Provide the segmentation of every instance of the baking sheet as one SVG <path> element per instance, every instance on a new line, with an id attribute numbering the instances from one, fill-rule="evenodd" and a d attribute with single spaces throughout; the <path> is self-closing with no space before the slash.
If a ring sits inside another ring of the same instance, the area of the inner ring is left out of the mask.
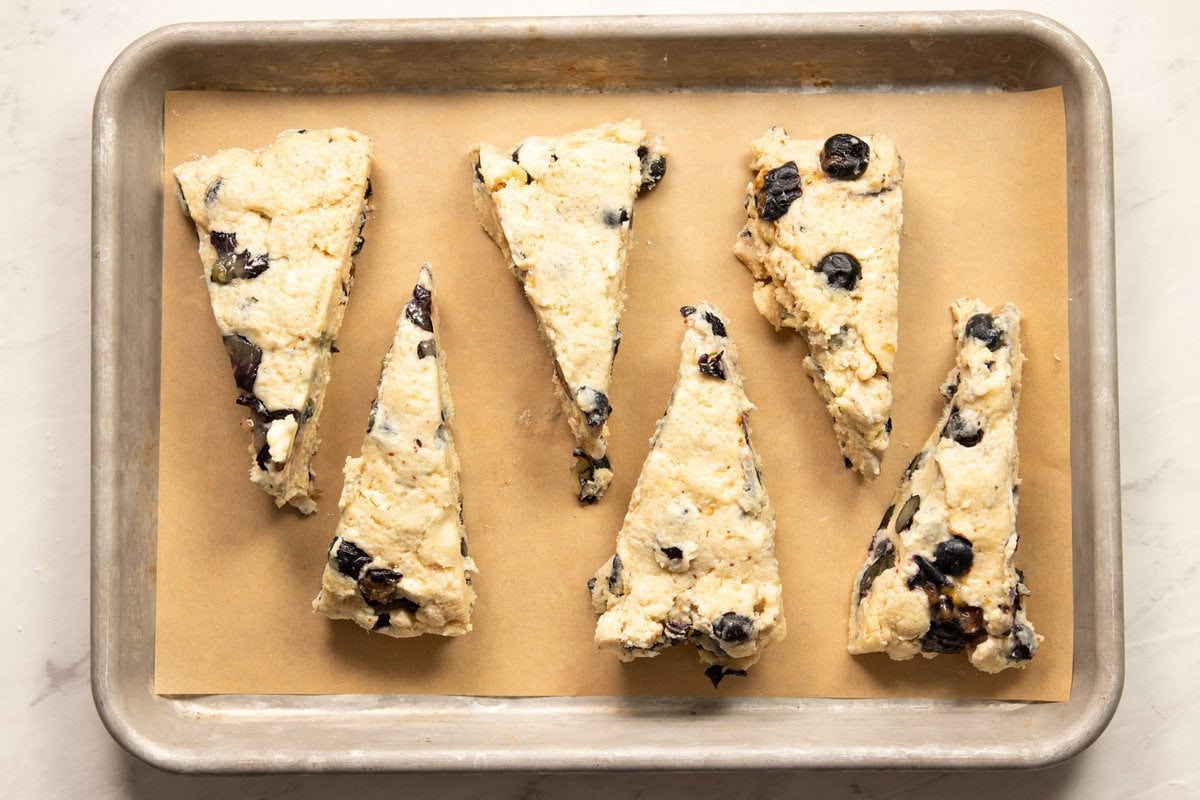
<path id="1" fill-rule="evenodd" d="M 677 306 L 708 299 L 723 307 L 743 356 L 747 391 L 760 408 L 751 421 L 779 524 L 778 544 L 790 633 L 743 680 L 723 682 L 721 695 L 865 697 L 896 696 L 1065 700 L 1070 689 L 1072 644 L 1064 120 L 1060 91 L 1000 95 L 532 94 L 334 96 L 181 92 L 166 98 L 165 166 L 227 146 L 260 146 L 284 128 L 348 125 L 376 138 L 375 203 L 330 386 L 316 468 L 323 495 L 319 512 L 308 520 L 280 510 L 243 476 L 249 459 L 227 361 L 209 310 L 191 228 L 168 193 L 164 218 L 163 339 L 155 689 L 161 693 L 441 693 L 495 695 L 712 695 L 692 652 L 680 649 L 626 666 L 593 648 L 585 581 L 610 552 L 642 458 L 674 376 L 681 330 Z M 986 677 L 952 656 L 897 664 L 881 655 L 852 658 L 843 649 L 849 588 L 868 540 L 901 471 L 931 429 L 941 405 L 936 391 L 953 359 L 947 304 L 962 293 L 1022 306 L 1027 362 L 1021 420 L 1022 484 L 1020 563 L 1031 587 L 1030 617 L 1048 641 L 1027 670 Z M 879 480 L 867 484 L 843 469 L 827 416 L 799 364 L 804 347 L 794 334 L 775 334 L 752 307 L 749 275 L 729 252 L 741 223 L 749 141 L 777 122 L 797 136 L 821 136 L 841 130 L 889 133 L 906 159 L 901 315 L 893 443 Z M 569 434 L 549 388 L 551 365 L 520 291 L 473 215 L 466 147 L 481 139 L 504 147 L 529 134 L 558 132 L 633 115 L 672 147 L 667 178 L 637 206 L 622 349 L 614 376 L 610 447 L 617 475 L 609 495 L 596 507 L 580 508 L 573 499 Z M 333 529 L 344 457 L 357 453 L 382 355 L 419 263 L 430 260 L 437 272 L 472 552 L 481 568 L 474 632 L 462 639 L 390 640 L 309 612 Z"/>

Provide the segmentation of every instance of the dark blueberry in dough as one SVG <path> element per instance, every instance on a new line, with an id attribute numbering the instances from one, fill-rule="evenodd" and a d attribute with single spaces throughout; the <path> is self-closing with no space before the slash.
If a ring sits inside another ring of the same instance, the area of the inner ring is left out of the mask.
<path id="1" fill-rule="evenodd" d="M 690 632 L 690 627 L 687 623 L 672 619 L 667 619 L 663 625 L 664 637 L 669 641 L 673 643 L 687 638 Z"/>
<path id="2" fill-rule="evenodd" d="M 236 385 L 245 392 L 253 393 L 254 385 L 262 358 L 262 349 L 245 337 L 237 334 L 223 336 L 223 343 L 229 357 Z"/>
<path id="3" fill-rule="evenodd" d="M 384 568 L 367 569 L 359 578 L 358 583 L 359 591 L 365 602 L 373 606 L 386 606 L 396 603 L 402 596 L 398 585 L 403 576 L 399 572 Z"/>
<path id="4" fill-rule="evenodd" d="M 967 636 L 957 620 L 939 620 L 931 623 L 930 628 L 921 638 L 922 651 L 945 654 L 951 654 L 961 652 L 967 644 Z"/>
<path id="5" fill-rule="evenodd" d="M 647 147 L 643 146 L 638 148 L 637 154 L 640 160 L 641 170 L 641 179 L 640 190 L 653 189 L 665 175 L 667 164 L 665 156 L 657 154 L 652 155 Z"/>
<path id="6" fill-rule="evenodd" d="M 934 556 L 934 564 L 942 573 L 952 576 L 960 575 L 968 571 L 973 563 L 973 546 L 969 540 L 961 536 L 956 535 L 937 545 Z"/>
<path id="7" fill-rule="evenodd" d="M 519 155 L 521 147 L 522 146 L 518 146 L 512 153 L 510 157 L 513 162 L 519 164 Z"/>
<path id="8" fill-rule="evenodd" d="M 685 305 L 680 308 L 680 312 L 683 317 L 688 317 L 695 313 L 697 309 L 693 306 L 689 306 Z"/>
<path id="9" fill-rule="evenodd" d="M 941 438 L 951 438 L 959 444 L 965 447 L 975 447 L 982 439 L 985 433 L 978 422 L 967 418 L 956 408 L 953 409 L 941 434 Z"/>
<path id="10" fill-rule="evenodd" d="M 713 665 L 705 669 L 705 675 L 709 678 L 712 683 L 714 688 L 718 688 L 721 681 L 724 677 L 729 676 L 745 677 L 747 674 L 746 670 L 729 669 L 719 665 Z"/>
<path id="11" fill-rule="evenodd" d="M 760 219 L 770 221 L 777 220 L 787 212 L 791 204 L 802 195 L 801 180 L 795 161 L 790 161 L 765 173 L 761 179 L 761 186 L 756 193 L 756 205 Z"/>
<path id="12" fill-rule="evenodd" d="M 337 568 L 341 573 L 357 580 L 363 567 L 371 561 L 371 556 L 352 542 L 334 539 L 338 544 L 334 557 Z"/>
<path id="13" fill-rule="evenodd" d="M 703 317 L 709 324 L 714 335 L 720 337 L 727 337 L 727 330 L 723 320 L 711 312 L 705 311 Z"/>
<path id="14" fill-rule="evenodd" d="M 754 621 L 748 617 L 734 612 L 726 612 L 721 617 L 714 621 L 712 627 L 714 637 L 723 642 L 735 644 L 747 641 L 754 635 Z"/>
<path id="15" fill-rule="evenodd" d="M 683 556 L 683 551 L 678 547 L 670 546 L 660 548 L 664 555 L 670 560 L 680 560 Z"/>
<path id="16" fill-rule="evenodd" d="M 887 508 L 876 530 L 883 530 L 887 529 L 895 509 L 894 503 Z"/>
<path id="17" fill-rule="evenodd" d="M 842 252 L 831 252 L 822 258 L 817 265 L 816 269 L 823 274 L 829 287 L 836 290 L 849 291 L 854 289 L 862 276 L 861 266 L 859 262 L 853 255 Z"/>
<path id="18" fill-rule="evenodd" d="M 220 190 L 223 184 L 223 180 L 220 178 L 216 178 L 206 189 L 204 200 L 205 205 L 211 205 L 216 201 Z"/>
<path id="19" fill-rule="evenodd" d="M 611 227 L 618 227 L 630 221 L 630 215 L 628 210 L 622 208 L 619 211 L 610 209 L 604 211 L 602 217 L 606 226 Z"/>
<path id="20" fill-rule="evenodd" d="M 870 148 L 866 142 L 850 134 L 840 133 L 827 139 L 820 155 L 821 166 L 827 175 L 839 180 L 854 180 L 862 176 L 867 168 L 870 156 Z"/>
<path id="21" fill-rule="evenodd" d="M 263 470 L 267 470 L 271 462 L 270 453 L 270 449 L 268 444 L 263 444 L 256 454 L 256 464 Z"/>
<path id="22" fill-rule="evenodd" d="M 373 194 L 373 185 L 369 177 L 366 182 L 365 188 L 364 199 L 370 199 Z"/>
<path id="23" fill-rule="evenodd" d="M 911 525 L 915 514 L 920 507 L 921 499 L 919 495 L 913 495 L 905 502 L 897 516 L 895 529 L 897 533 L 901 533 L 908 529 Z"/>
<path id="24" fill-rule="evenodd" d="M 874 548 L 871 561 L 864 570 L 859 580 L 858 591 L 859 600 L 866 597 L 878 576 L 895 565 L 896 555 L 892 542 L 888 539 L 883 539 Z"/>
<path id="25" fill-rule="evenodd" d="M 892 432 L 893 426 L 893 422 L 890 416 L 886 421 L 885 426 L 885 432 L 890 435 Z"/>
<path id="26" fill-rule="evenodd" d="M 235 232 L 228 232 L 210 231 L 210 243 L 219 255 L 230 255 L 234 254 L 237 248 L 237 240 Z"/>
<path id="27" fill-rule="evenodd" d="M 465 537 L 460 537 L 460 552 L 463 557 L 468 557 L 469 553 L 467 541 Z"/>
<path id="28" fill-rule="evenodd" d="M 617 590 L 621 583 L 622 571 L 622 562 L 619 556 L 614 554 L 611 561 L 611 566 L 610 573 L 607 579 L 607 584 L 610 591 L 615 594 L 620 594 Z"/>
<path id="29" fill-rule="evenodd" d="M 845 456 L 843 458 L 844 467 L 847 469 L 853 469 L 853 463 L 849 457 Z"/>
<path id="30" fill-rule="evenodd" d="M 436 343 L 434 339 L 425 339 L 418 343 L 416 351 L 419 359 L 436 356 L 437 352 Z"/>
<path id="31" fill-rule="evenodd" d="M 373 631 L 378 631 L 389 626 L 390 624 L 390 614 L 387 612 L 381 612 L 378 616 L 376 621 L 372 628 Z"/>
<path id="32" fill-rule="evenodd" d="M 392 604 L 393 608 L 405 611 L 411 614 L 415 614 L 420 609 L 420 605 L 411 599 L 406 597 L 398 597 Z"/>
<path id="33" fill-rule="evenodd" d="M 356 237 L 354 245 L 351 252 L 351 256 L 354 256 L 360 253 L 363 248 L 365 244 L 365 238 L 360 235 Z"/>
<path id="34" fill-rule="evenodd" d="M 417 284 L 413 290 L 412 299 L 405 305 L 405 316 L 416 325 L 425 331 L 432 332 L 433 328 L 431 317 L 431 290 Z"/>
<path id="35" fill-rule="evenodd" d="M 713 355 L 705 354 L 700 355 L 698 361 L 698 367 L 700 372 L 705 374 L 723 380 L 727 379 L 723 361 L 723 350 Z"/>
<path id="36" fill-rule="evenodd" d="M 989 314 L 980 313 L 970 317 L 964 329 L 964 335 L 978 340 L 985 344 L 990 351 L 997 351 L 1004 343 L 1004 336 L 1003 331 L 996 327 L 994 318 Z"/>
<path id="37" fill-rule="evenodd" d="M 920 555 L 913 555 L 912 559 L 917 568 L 917 573 L 908 579 L 907 584 L 910 589 L 920 588 L 928 592 L 932 589 L 935 593 L 941 587 L 948 583 L 947 578 L 932 564 Z"/>
<path id="38" fill-rule="evenodd" d="M 604 393 L 587 386 L 583 386 L 576 392 L 576 397 L 579 408 L 584 414 L 587 423 L 591 428 L 599 427 L 604 424 L 611 412 L 611 406 L 607 397 Z"/>
<path id="39" fill-rule="evenodd" d="M 901 485 L 910 480 L 913 475 L 923 464 L 927 455 L 926 451 L 919 451 L 913 458 L 903 472 L 900 481 Z"/>
<path id="40" fill-rule="evenodd" d="M 1012 632 L 1013 646 L 1009 654 L 1009 659 L 1013 661 L 1022 661 L 1029 660 L 1033 657 L 1036 640 L 1034 633 L 1029 627 L 1017 623 Z"/>

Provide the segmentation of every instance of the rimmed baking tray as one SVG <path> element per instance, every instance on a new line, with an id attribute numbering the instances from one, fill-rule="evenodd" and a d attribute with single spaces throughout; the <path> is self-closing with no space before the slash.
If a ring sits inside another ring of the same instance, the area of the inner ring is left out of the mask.
<path id="1" fill-rule="evenodd" d="M 1115 711 L 1123 681 L 1123 658 L 1110 100 L 1103 73 L 1087 47 L 1073 34 L 1046 18 L 1013 12 L 953 13 L 188 24 L 159 29 L 134 43 L 112 64 L 99 89 L 94 111 L 93 164 L 92 683 L 100 716 L 118 742 L 153 765 L 180 771 L 722 769 L 1035 767 L 1066 759 L 1095 741 Z M 1063 88 L 1067 127 L 1068 254 L 1075 643 L 1071 697 L 1064 703 L 903 700 L 397 696 L 157 696 L 153 690 L 161 288 L 163 93 L 178 89 L 335 92 L 726 90 L 867 92 L 1025 91 L 1055 86 Z"/>

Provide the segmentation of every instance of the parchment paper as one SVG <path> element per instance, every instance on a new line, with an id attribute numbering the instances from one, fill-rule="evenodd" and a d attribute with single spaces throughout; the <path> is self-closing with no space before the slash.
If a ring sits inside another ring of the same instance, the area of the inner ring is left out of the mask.
<path id="1" fill-rule="evenodd" d="M 1067 310 L 1065 127 L 1061 92 L 1022 94 L 899 95 L 649 94 L 307 95 L 181 92 L 166 95 L 161 441 L 156 624 L 156 690 L 160 693 L 392 693 L 490 695 L 714 695 L 691 647 L 625 665 L 595 649 L 586 580 L 610 554 L 655 423 L 665 406 L 677 366 L 682 306 L 709 299 L 725 310 L 743 358 L 746 389 L 758 408 L 751 421 L 778 521 L 777 544 L 790 635 L 743 678 L 723 681 L 720 695 L 1066 699 L 1071 683 L 1072 609 Z M 261 147 L 286 128 L 353 127 L 375 138 L 374 202 L 323 414 L 318 458 L 319 511 L 308 519 L 282 509 L 246 478 L 248 440 L 227 359 L 211 313 L 191 225 L 178 209 L 169 172 L 179 162 L 229 146 Z M 900 473 L 931 431 L 943 403 L 937 391 L 954 360 L 949 303 L 962 294 L 1021 306 L 1026 364 L 1020 415 L 1021 485 L 1019 563 L 1033 592 L 1026 608 L 1046 644 L 1025 670 L 977 674 L 961 655 L 897 663 L 880 654 L 852 658 L 845 650 L 850 585 Z M 868 483 L 844 468 L 827 413 L 800 365 L 805 349 L 799 335 L 775 332 L 753 307 L 750 275 L 730 252 L 743 221 L 750 141 L 778 123 L 794 136 L 816 138 L 842 131 L 889 134 L 905 159 L 899 348 L 894 373 L 894 433 L 880 478 Z M 581 508 L 575 500 L 570 437 L 551 389 L 552 364 L 519 287 L 472 211 L 468 146 L 480 140 L 508 148 L 527 135 L 559 133 L 622 117 L 637 117 L 672 148 L 666 178 L 637 204 L 622 345 L 611 391 L 610 454 L 617 477 L 599 505 Z M 398 315 L 424 260 L 436 270 L 472 554 L 480 565 L 473 632 L 462 638 L 391 639 L 316 615 L 310 610 L 336 524 L 344 458 L 358 453 L 380 365 Z"/>

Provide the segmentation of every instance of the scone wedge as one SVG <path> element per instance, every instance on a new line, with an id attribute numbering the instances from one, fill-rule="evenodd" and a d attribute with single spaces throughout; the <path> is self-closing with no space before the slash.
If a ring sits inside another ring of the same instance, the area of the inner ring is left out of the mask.
<path id="1" fill-rule="evenodd" d="M 763 649 L 786 636 L 777 559 L 774 550 L 775 521 L 750 437 L 748 415 L 753 407 L 744 392 L 738 354 L 720 311 L 708 304 L 681 309 L 686 325 L 678 375 L 666 413 L 659 422 L 616 543 L 615 553 L 588 583 L 594 608 L 599 615 L 594 642 L 623 661 L 652 656 L 670 645 L 695 645 L 715 687 L 725 675 L 741 675 L 762 656 Z"/>
<path id="2" fill-rule="evenodd" d="M 1018 482 L 1017 412 L 1021 381 L 1020 313 L 1013 304 L 991 309 L 978 300 L 960 299 L 952 307 L 957 345 L 957 362 L 942 390 L 948 403 L 932 434 L 904 473 L 897 491 L 874 536 L 852 590 L 849 636 L 850 653 L 886 652 L 896 660 L 966 651 L 974 667 L 990 673 L 1024 665 L 1036 652 L 1042 639 L 1028 622 L 1023 602 L 1028 590 L 1020 570 L 1016 569 Z"/>
<path id="3" fill-rule="evenodd" d="M 333 343 L 340 329 L 354 273 L 353 256 L 360 250 L 370 195 L 371 139 L 350 129 L 287 131 L 259 150 L 230 149 L 176 166 L 174 174 L 183 208 L 195 223 L 204 278 L 215 317 L 240 393 L 237 402 L 249 409 L 252 432 L 250 477 L 281 505 L 290 504 L 306 514 L 315 510 L 311 462 L 318 445 L 317 426 L 330 370 Z"/>
<path id="4" fill-rule="evenodd" d="M 525 292 L 555 362 L 555 386 L 576 442 L 575 454 L 580 502 L 593 502 L 603 495 L 613 478 L 606 445 L 611 370 L 621 339 L 620 322 L 625 300 L 625 275 L 635 200 L 640 191 L 654 187 L 666 171 L 665 151 L 636 121 L 628 120 L 558 136 L 527 138 L 508 152 L 484 143 L 473 149 L 475 203 L 483 227 L 498 245 Z"/>
<path id="5" fill-rule="evenodd" d="M 328 553 L 320 591 L 313 604 L 315 610 L 334 619 L 349 619 L 366 629 L 400 638 L 429 633 L 455 637 L 471 631 L 470 616 L 475 597 L 470 577 L 476 567 L 469 555 L 463 522 L 458 460 L 448 424 L 453 413 L 437 331 L 432 272 L 425 264 L 398 323 L 393 341 L 385 358 L 360 455 L 345 462 L 345 481 L 339 505 L 341 516 Z"/>
<path id="6" fill-rule="evenodd" d="M 810 351 L 803 364 L 832 417 L 845 464 L 868 478 L 876 477 L 890 437 L 892 398 L 890 379 L 896 349 L 900 234 L 902 223 L 902 162 L 893 143 L 886 136 L 837 134 L 823 141 L 792 139 L 777 126 L 752 143 L 755 178 L 748 187 L 747 219 L 733 250 L 755 278 L 754 300 L 761 314 L 778 329 L 791 327 L 804 335 Z"/>

